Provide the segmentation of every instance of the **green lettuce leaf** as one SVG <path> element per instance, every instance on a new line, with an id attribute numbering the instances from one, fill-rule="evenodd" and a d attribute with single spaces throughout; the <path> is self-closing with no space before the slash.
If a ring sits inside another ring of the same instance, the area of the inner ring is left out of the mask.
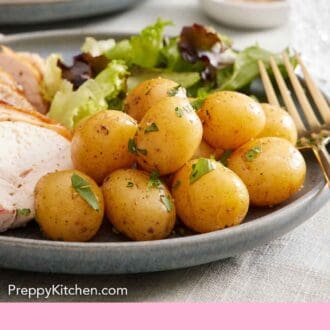
<path id="1" fill-rule="evenodd" d="M 99 111 L 107 109 L 108 105 L 107 101 L 115 99 L 126 87 L 127 69 L 126 65 L 122 62 L 113 60 L 95 79 L 90 79 L 83 83 L 75 92 L 71 83 L 63 79 L 59 90 L 55 95 L 52 102 L 48 116 L 56 120 L 68 128 L 71 129 L 82 119 Z"/>
<path id="2" fill-rule="evenodd" d="M 134 64 L 146 68 L 151 68 L 156 67 L 160 63 L 161 55 L 161 51 L 164 46 L 163 42 L 164 38 L 163 32 L 165 27 L 172 24 L 172 22 L 158 19 L 154 25 L 147 26 L 138 35 L 132 36 L 129 40 L 125 39 L 118 43 L 113 47 L 103 54 L 110 59 L 120 59 L 126 61 L 128 65 Z"/>
<path id="3" fill-rule="evenodd" d="M 248 85 L 257 77 L 259 76 L 258 59 L 264 62 L 266 69 L 269 69 L 269 59 L 272 55 L 275 61 L 276 61 L 280 68 L 284 73 L 282 58 L 281 54 L 276 54 L 266 50 L 262 48 L 257 45 L 246 48 L 240 52 L 236 53 L 236 58 L 235 62 L 232 66 L 219 70 L 217 76 L 217 83 L 220 90 L 239 90 Z M 293 62 L 294 66 L 296 64 Z"/>
<path id="4" fill-rule="evenodd" d="M 58 61 L 62 59 L 60 55 L 58 54 L 51 54 L 46 60 L 45 65 L 43 81 L 41 87 L 41 91 L 43 95 L 43 96 L 47 101 L 51 101 L 56 93 L 61 87 L 62 81 L 61 70 L 57 65 Z"/>
<path id="5" fill-rule="evenodd" d="M 118 42 L 117 42 L 115 46 L 104 53 L 104 54 L 107 58 L 112 60 L 113 59 L 121 60 L 125 61 L 128 66 L 132 65 L 133 60 L 132 47 L 130 41 L 131 40 L 125 39 Z"/>
<path id="6" fill-rule="evenodd" d="M 116 43 L 114 39 L 100 40 L 96 40 L 95 38 L 91 37 L 86 37 L 85 41 L 80 50 L 84 53 L 88 53 L 95 57 L 99 56 L 106 52 L 114 47 Z"/>

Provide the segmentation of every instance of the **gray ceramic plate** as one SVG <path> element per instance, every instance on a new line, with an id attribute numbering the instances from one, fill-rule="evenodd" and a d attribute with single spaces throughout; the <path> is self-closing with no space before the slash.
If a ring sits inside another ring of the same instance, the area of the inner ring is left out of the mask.
<path id="1" fill-rule="evenodd" d="M 0 267 L 46 272 L 73 273 L 109 274 L 146 272 L 181 268 L 205 263 L 237 255 L 271 240 L 286 233 L 305 221 L 321 208 L 330 197 L 330 191 L 325 182 L 316 162 L 312 155 L 304 153 L 308 169 L 304 189 L 286 203 L 272 209 L 251 209 L 244 223 L 238 226 L 206 234 L 193 234 L 183 237 L 174 237 L 163 240 L 148 242 L 132 242 L 112 233 L 109 223 L 105 222 L 99 233 L 91 243 L 72 243 L 48 241 L 44 239 L 35 223 L 30 223 L 27 227 L 9 231 L 0 235 Z M 97 38 L 111 37 L 111 34 L 97 33 L 85 31 L 55 31 L 44 33 L 37 33 L 7 37 L 0 41 L 9 45 L 15 49 L 36 52 L 46 55 L 52 52 L 62 52 L 68 59 L 73 53 L 77 53 L 86 35 L 92 35 Z"/>
<path id="2" fill-rule="evenodd" d="M 0 5 L 0 24 L 13 25 L 30 24 L 34 24 L 47 22 L 48 23 L 52 22 L 98 15 L 119 11 L 143 0 L 4 0 Z"/>

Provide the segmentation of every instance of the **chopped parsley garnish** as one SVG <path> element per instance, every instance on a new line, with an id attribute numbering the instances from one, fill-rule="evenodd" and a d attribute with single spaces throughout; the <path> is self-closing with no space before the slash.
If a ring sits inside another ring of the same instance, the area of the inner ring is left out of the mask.
<path id="1" fill-rule="evenodd" d="M 31 213 L 31 209 L 27 208 L 23 208 L 21 209 L 17 209 L 16 212 L 18 216 L 29 216 Z"/>
<path id="2" fill-rule="evenodd" d="M 165 195 L 161 195 L 160 198 L 161 201 L 166 208 L 167 212 L 168 212 L 172 211 L 173 207 L 172 201 L 171 201 L 170 197 Z"/>
<path id="3" fill-rule="evenodd" d="M 175 96 L 177 95 L 179 90 L 181 87 L 181 86 L 179 83 L 178 85 L 168 90 L 167 95 L 170 96 Z"/>
<path id="4" fill-rule="evenodd" d="M 192 184 L 194 183 L 203 176 L 211 171 L 213 171 L 216 167 L 215 163 L 211 160 L 206 158 L 199 158 L 197 162 L 192 165 L 192 171 L 190 177 L 190 184 Z"/>
<path id="5" fill-rule="evenodd" d="M 191 104 L 195 111 L 197 111 L 201 108 L 203 103 L 205 99 L 204 97 L 202 98 L 198 98 L 192 101 Z"/>
<path id="6" fill-rule="evenodd" d="M 245 160 L 249 161 L 249 162 L 254 160 L 261 152 L 261 146 L 256 146 L 252 148 L 247 151 L 244 155 Z"/>
<path id="7" fill-rule="evenodd" d="M 175 110 L 176 116 L 180 118 L 183 116 L 183 112 L 182 108 L 178 107 L 176 107 Z"/>
<path id="8" fill-rule="evenodd" d="M 159 188 L 159 187 L 161 184 L 160 175 L 158 171 L 154 170 L 153 170 L 150 175 L 148 183 L 148 189 L 153 188 Z"/>
<path id="9" fill-rule="evenodd" d="M 137 151 L 142 154 L 145 155 L 147 155 L 147 151 L 148 150 L 144 149 L 137 148 Z"/>
<path id="10" fill-rule="evenodd" d="M 99 203 L 94 193 L 90 187 L 90 186 L 89 182 L 88 182 L 78 175 L 74 173 L 71 177 L 71 182 L 72 186 L 76 191 L 94 210 L 99 211 Z"/>
<path id="11" fill-rule="evenodd" d="M 159 129 L 157 125 L 155 125 L 157 124 L 153 122 L 152 124 L 145 128 L 144 132 L 147 133 L 158 131 L 159 131 Z"/>
<path id="12" fill-rule="evenodd" d="M 173 184 L 172 189 L 176 190 L 174 189 L 176 189 L 180 186 L 181 182 L 182 181 L 178 180 Z"/>
<path id="13" fill-rule="evenodd" d="M 145 95 L 149 95 L 152 89 L 153 88 L 149 88 L 145 93 Z"/>
<path id="14" fill-rule="evenodd" d="M 128 142 L 128 148 L 129 152 L 134 153 L 132 154 L 137 154 L 138 152 L 144 155 L 147 155 L 147 151 L 146 149 L 142 149 L 138 148 L 134 139 L 129 139 Z"/>
<path id="15" fill-rule="evenodd" d="M 134 183 L 132 181 L 128 181 L 126 187 L 130 187 L 130 188 L 134 186 Z"/>
<path id="16" fill-rule="evenodd" d="M 128 142 L 128 149 L 131 153 L 136 154 L 137 154 L 137 147 L 134 139 L 129 139 Z"/>
<path id="17" fill-rule="evenodd" d="M 228 159 L 232 153 L 233 151 L 229 149 L 230 150 L 225 150 L 223 154 L 222 154 L 220 158 L 220 162 L 225 166 L 228 166 Z"/>

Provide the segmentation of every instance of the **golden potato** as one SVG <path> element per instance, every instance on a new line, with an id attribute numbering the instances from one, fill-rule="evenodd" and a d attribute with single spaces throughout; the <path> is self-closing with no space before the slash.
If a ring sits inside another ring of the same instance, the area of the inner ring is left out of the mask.
<path id="1" fill-rule="evenodd" d="M 90 176 L 100 184 L 106 176 L 116 169 L 130 167 L 133 163 L 135 159 L 134 155 L 128 151 L 128 141 L 135 136 L 137 128 L 137 124 L 134 119 L 122 112 L 113 110 L 107 110 L 99 112 L 85 120 L 84 122 L 78 125 L 74 132 L 71 150 L 73 163 L 76 168 L 84 172 Z"/>
<path id="2" fill-rule="evenodd" d="M 177 83 L 171 80 L 158 77 L 154 79 L 147 80 L 141 83 L 128 93 L 124 103 L 124 111 L 127 113 L 139 122 L 150 108 L 164 97 L 168 96 L 168 92 L 169 93 L 179 85 Z"/>
<path id="3" fill-rule="evenodd" d="M 103 191 L 106 207 L 106 214 L 108 218 L 117 230 L 132 239 L 140 241 L 161 239 L 167 237 L 172 231 L 176 220 L 175 207 L 171 195 L 163 183 L 156 177 L 150 179 L 148 174 L 142 171 L 131 169 L 125 170 L 117 170 L 104 180 Z"/>
<path id="4" fill-rule="evenodd" d="M 239 224 L 244 218 L 248 210 L 249 204 L 249 197 L 247 189 L 239 177 L 233 172 L 216 161 L 204 158 L 200 158 L 189 162 L 176 173 L 173 183 L 172 191 L 178 216 L 187 227 L 197 232 L 203 233 L 212 231 Z"/>
<path id="5" fill-rule="evenodd" d="M 262 107 L 266 116 L 266 123 L 264 129 L 259 133 L 258 137 L 279 137 L 284 138 L 291 142 L 294 146 L 297 141 L 297 129 L 291 116 L 283 109 L 274 105 L 266 104 L 261 104 Z"/>
<path id="6" fill-rule="evenodd" d="M 216 149 L 212 147 L 203 140 L 202 140 L 199 146 L 192 157 L 192 159 L 203 158 L 210 158 L 219 159 L 223 153 L 223 150 L 219 148 L 217 149 Z"/>
<path id="7" fill-rule="evenodd" d="M 216 92 L 208 96 L 203 103 L 201 109 L 197 112 L 202 121 L 204 133 L 203 137 L 209 145 L 215 148 L 230 149 L 234 149 L 247 142 L 251 139 L 255 137 L 261 132 L 265 125 L 265 115 L 260 105 L 251 98 L 241 93 L 229 91 Z"/>
<path id="8" fill-rule="evenodd" d="M 38 182 L 35 189 L 35 204 L 36 214 L 35 218 L 45 236 L 53 240 L 74 241 L 88 241 L 96 234 L 101 225 L 104 214 L 104 205 L 102 191 L 91 178 L 79 171 L 75 170 L 67 170 L 65 171 L 60 171 L 48 174 L 41 178 Z"/>
<path id="9" fill-rule="evenodd" d="M 280 203 L 288 199 L 302 187 L 304 182 L 306 171 L 306 167 L 304 159 L 300 153 L 290 142 L 285 139 L 274 137 L 265 137 L 256 139 L 242 146 L 231 155 L 228 160 L 228 166 L 241 178 L 248 188 L 251 202 L 254 206 L 272 206 Z"/>
<path id="10" fill-rule="evenodd" d="M 186 163 L 191 158 L 201 142 L 202 136 L 202 125 L 199 119 L 187 98 L 177 97 L 166 97 L 150 108 L 139 125 L 135 141 L 136 141 L 137 160 L 140 166 L 147 171 L 156 170 L 162 175 L 170 174 L 176 171 Z"/>

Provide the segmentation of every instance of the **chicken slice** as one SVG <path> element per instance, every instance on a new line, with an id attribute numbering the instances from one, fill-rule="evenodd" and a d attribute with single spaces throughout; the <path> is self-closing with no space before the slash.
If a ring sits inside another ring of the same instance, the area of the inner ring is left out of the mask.
<path id="1" fill-rule="evenodd" d="M 48 106 L 47 102 L 43 99 L 40 88 L 41 78 L 40 73 L 35 66 L 28 61 L 21 54 L 21 56 L 6 47 L 2 46 L 2 52 L 0 52 L 0 68 L 6 72 L 11 75 L 18 85 L 22 86 L 24 95 L 29 102 L 35 107 L 38 112 L 45 114 L 48 110 Z"/>
<path id="2" fill-rule="evenodd" d="M 70 131 L 63 126 L 59 124 L 55 123 L 55 121 L 43 115 L 36 111 L 32 110 L 28 110 L 14 107 L 4 103 L 0 101 L 0 121 L 20 121 L 32 124 L 52 130 L 53 130 L 67 139 L 71 139 L 72 135 Z"/>
<path id="3" fill-rule="evenodd" d="M 0 82 L 0 101 L 18 108 L 26 109 L 30 110 L 34 110 L 34 108 L 25 97 L 7 84 Z"/>
<path id="4" fill-rule="evenodd" d="M 4 231 L 10 228 L 18 227 L 26 224 L 29 220 L 33 219 L 35 214 L 34 203 L 34 189 L 37 182 L 41 177 L 50 172 L 72 168 L 71 154 L 70 149 L 70 141 L 52 129 L 44 127 L 38 125 L 38 119 L 36 123 L 32 124 L 28 122 L 18 121 L 0 121 L 0 231 Z"/>

